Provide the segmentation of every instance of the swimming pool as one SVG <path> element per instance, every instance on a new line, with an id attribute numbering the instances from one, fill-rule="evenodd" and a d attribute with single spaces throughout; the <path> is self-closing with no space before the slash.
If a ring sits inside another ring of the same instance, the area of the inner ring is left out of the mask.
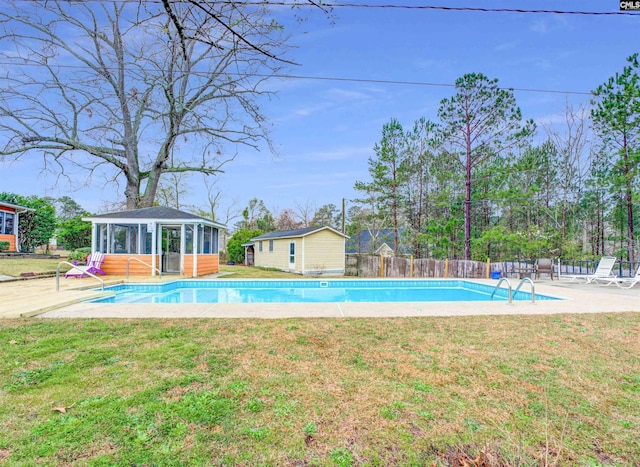
<path id="1" fill-rule="evenodd" d="M 178 304 L 201 303 L 297 303 L 384 302 L 430 302 L 489 301 L 496 285 L 485 284 L 462 280 L 328 280 L 302 280 L 180 280 L 162 284 L 131 284 L 108 287 L 104 291 L 113 291 L 115 295 L 92 301 L 99 303 L 136 303 L 159 304 L 173 303 Z M 507 289 L 502 288 L 497 290 L 494 296 L 494 301 L 506 301 L 508 297 Z M 512 299 L 520 301 L 532 299 L 529 292 L 519 291 Z M 555 297 L 536 294 L 536 300 L 555 300 Z"/>

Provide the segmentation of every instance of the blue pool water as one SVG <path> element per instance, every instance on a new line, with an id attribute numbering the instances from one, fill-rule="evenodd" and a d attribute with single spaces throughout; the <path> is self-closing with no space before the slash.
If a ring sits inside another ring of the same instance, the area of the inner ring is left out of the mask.
<path id="1" fill-rule="evenodd" d="M 189 280 L 181 280 L 168 283 L 151 285 L 147 284 L 129 284 L 105 288 L 116 295 L 93 301 L 103 303 L 150 303 L 154 304 L 171 303 L 278 303 L 343 302 L 430 302 L 453 301 L 489 301 L 496 286 L 461 280 L 295 280 L 291 281 L 267 280 L 217 280 L 211 281 Z M 506 289 L 500 288 L 494 295 L 494 301 L 505 301 L 508 297 Z M 530 293 L 520 291 L 514 296 L 514 300 L 531 300 Z M 536 300 L 553 300 L 556 298 L 536 294 Z"/>

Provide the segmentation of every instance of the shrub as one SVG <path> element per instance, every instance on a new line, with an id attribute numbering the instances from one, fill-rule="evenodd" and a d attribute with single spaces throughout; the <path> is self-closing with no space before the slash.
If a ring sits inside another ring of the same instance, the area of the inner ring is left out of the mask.
<path id="1" fill-rule="evenodd" d="M 82 221 L 81 217 L 75 217 L 61 222 L 59 225 L 59 230 L 57 234 L 57 239 L 58 245 L 68 250 L 74 250 L 86 247 L 86 246 L 91 244 L 91 222 Z"/>
<path id="2" fill-rule="evenodd" d="M 220 250 L 219 253 L 219 260 L 220 264 L 223 264 L 228 262 L 229 260 L 229 256 L 228 252 L 224 250 Z"/>
<path id="3" fill-rule="evenodd" d="M 241 244 L 248 242 L 251 238 L 256 237 L 264 233 L 262 230 L 252 230 L 242 229 L 235 232 L 229 239 L 227 243 L 227 251 L 229 255 L 229 260 L 239 264 L 244 262 L 245 258 L 245 249 Z"/>
<path id="4" fill-rule="evenodd" d="M 89 247 L 83 247 L 75 250 L 69 253 L 68 257 L 68 261 L 86 261 L 87 256 L 91 253 L 91 248 Z"/>
<path id="5" fill-rule="evenodd" d="M 0 251 L 8 251 L 10 247 L 10 242 L 6 241 L 0 241 Z"/>

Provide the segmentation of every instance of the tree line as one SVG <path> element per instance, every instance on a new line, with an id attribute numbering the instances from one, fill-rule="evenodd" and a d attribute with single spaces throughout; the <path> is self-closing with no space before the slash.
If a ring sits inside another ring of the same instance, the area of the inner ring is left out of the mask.
<path id="1" fill-rule="evenodd" d="M 486 259 L 598 256 L 607 253 L 632 262 L 637 258 L 637 206 L 640 199 L 639 174 L 640 150 L 640 68 L 637 54 L 629 57 L 624 68 L 592 92 L 591 109 L 567 106 L 562 130 L 549 126 L 539 131 L 531 120 L 523 121 L 512 90 L 498 88 L 498 81 L 477 73 L 468 74 L 455 81 L 456 95 L 441 101 L 436 122 L 421 118 L 407 129 L 395 118 L 382 127 L 382 136 L 369 160 L 369 180 L 356 182 L 355 188 L 361 194 L 350 221 L 359 225 L 356 230 L 390 228 L 394 231 L 393 248 L 397 251 L 403 242 L 416 257 Z"/>

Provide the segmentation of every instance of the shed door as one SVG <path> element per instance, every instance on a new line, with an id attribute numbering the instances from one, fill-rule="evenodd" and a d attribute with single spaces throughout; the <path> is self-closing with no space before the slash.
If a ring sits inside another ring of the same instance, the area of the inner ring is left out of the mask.
<path id="1" fill-rule="evenodd" d="M 295 252 L 296 246 L 295 241 L 291 241 L 290 243 L 289 252 L 289 269 L 294 270 L 295 268 Z"/>
<path id="2" fill-rule="evenodd" d="M 181 244 L 181 228 L 178 226 L 162 226 L 161 234 L 162 256 L 162 273 L 180 273 L 180 260 L 181 254 L 180 250 Z"/>

